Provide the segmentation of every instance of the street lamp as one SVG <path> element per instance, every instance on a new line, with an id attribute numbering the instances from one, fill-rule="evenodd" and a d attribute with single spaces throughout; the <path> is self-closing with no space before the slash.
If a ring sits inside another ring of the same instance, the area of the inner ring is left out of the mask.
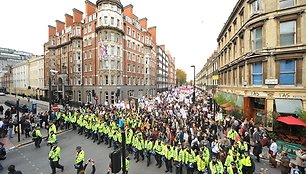
<path id="1" fill-rule="evenodd" d="M 193 87 L 194 88 L 193 93 L 193 103 L 195 103 L 195 89 L 196 91 L 195 86 L 195 65 L 191 65 L 191 66 L 194 70 L 194 74 Z"/>
<path id="2" fill-rule="evenodd" d="M 51 105 L 52 100 L 51 97 L 52 99 L 52 94 L 51 90 L 53 89 L 51 89 L 52 83 L 51 85 L 52 78 L 51 80 L 52 76 L 53 76 L 59 72 L 55 70 L 52 70 L 51 68 L 49 75 L 49 98 L 48 96 L 49 100 L 48 98 L 49 102 L 49 118 L 51 115 L 51 108 L 52 110 Z"/>

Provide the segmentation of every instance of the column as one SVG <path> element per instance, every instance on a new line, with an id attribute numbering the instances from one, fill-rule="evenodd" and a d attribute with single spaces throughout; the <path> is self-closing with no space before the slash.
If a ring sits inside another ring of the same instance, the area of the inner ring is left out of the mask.
<path id="1" fill-rule="evenodd" d="M 306 110 L 306 99 L 304 99 L 303 101 L 302 99 L 303 110 Z"/>
<path id="2" fill-rule="evenodd" d="M 266 126 L 268 130 L 272 130 L 273 124 L 273 111 L 274 99 L 268 98 L 266 98 L 266 111 L 267 115 L 266 119 L 268 120 L 264 121 L 268 124 Z M 272 127 L 270 126 L 271 124 L 272 126 Z"/>

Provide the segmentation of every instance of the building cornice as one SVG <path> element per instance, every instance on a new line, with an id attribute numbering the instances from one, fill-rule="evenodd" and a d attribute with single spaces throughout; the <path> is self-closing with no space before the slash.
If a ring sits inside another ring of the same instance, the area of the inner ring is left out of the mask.
<path id="1" fill-rule="evenodd" d="M 96 27 L 96 33 L 97 33 L 102 30 L 114 30 L 119 32 L 123 35 L 125 35 L 124 31 L 116 27 L 108 26 L 100 26 Z"/>

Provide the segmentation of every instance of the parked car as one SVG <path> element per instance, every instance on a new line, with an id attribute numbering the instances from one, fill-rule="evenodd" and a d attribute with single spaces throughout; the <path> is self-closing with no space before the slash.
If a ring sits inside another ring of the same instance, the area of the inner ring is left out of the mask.
<path id="1" fill-rule="evenodd" d="M 5 96 L 5 93 L 4 92 L 0 92 L 0 96 Z"/>

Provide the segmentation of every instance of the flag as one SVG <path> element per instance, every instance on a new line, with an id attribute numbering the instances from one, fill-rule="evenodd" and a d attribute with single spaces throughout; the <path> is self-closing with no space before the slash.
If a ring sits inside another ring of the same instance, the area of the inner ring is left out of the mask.
<path id="1" fill-rule="evenodd" d="M 106 59 L 107 57 L 107 51 L 102 41 L 100 41 L 100 48 L 101 58 L 102 58 Z"/>

